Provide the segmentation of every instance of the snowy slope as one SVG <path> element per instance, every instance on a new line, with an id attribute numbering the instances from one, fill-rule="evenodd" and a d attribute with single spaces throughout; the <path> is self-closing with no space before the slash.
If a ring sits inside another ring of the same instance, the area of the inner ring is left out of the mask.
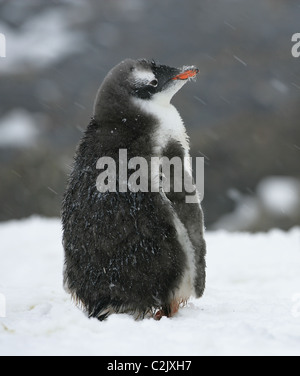
<path id="1" fill-rule="evenodd" d="M 63 253 L 61 243 L 61 229 L 59 220 L 35 218 L 0 224 L 0 313 L 6 311 L 6 317 L 0 319 L 0 355 L 185 355 L 300 355 L 300 228 L 285 233 L 275 229 L 267 234 L 231 234 L 224 232 L 207 233 L 208 251 L 208 277 L 206 295 L 200 300 L 193 300 L 172 319 L 163 318 L 160 322 L 149 319 L 137 322 L 127 315 L 113 315 L 105 323 L 87 319 L 84 314 L 72 304 L 62 288 L 62 273 Z"/>

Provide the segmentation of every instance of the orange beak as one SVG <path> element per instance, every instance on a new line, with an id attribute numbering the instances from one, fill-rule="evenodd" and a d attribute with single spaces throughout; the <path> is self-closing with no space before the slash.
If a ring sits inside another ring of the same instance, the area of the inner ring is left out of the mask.
<path id="1" fill-rule="evenodd" d="M 171 79 L 176 80 L 187 80 L 187 79 L 195 77 L 199 72 L 199 69 L 195 68 L 196 69 L 190 69 L 178 75 Z"/>

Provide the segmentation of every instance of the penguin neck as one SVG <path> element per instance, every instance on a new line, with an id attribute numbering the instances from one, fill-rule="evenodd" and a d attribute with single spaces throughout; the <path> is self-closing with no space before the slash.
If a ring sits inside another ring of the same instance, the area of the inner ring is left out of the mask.
<path id="1" fill-rule="evenodd" d="M 185 155 L 189 156 L 189 141 L 183 121 L 177 109 L 165 98 L 156 97 L 155 100 L 150 100 L 134 99 L 134 103 L 145 113 L 151 115 L 155 118 L 157 124 L 152 138 L 154 154 L 162 155 L 164 150 L 170 141 L 174 140 L 180 143 L 185 151 Z"/>
<path id="2" fill-rule="evenodd" d="M 127 96 L 123 94 L 125 93 L 106 90 L 104 86 L 104 88 L 100 87 L 94 105 L 94 112 L 93 116 L 98 123 L 107 123 L 112 118 L 114 122 L 117 114 L 121 114 L 128 106 L 129 101 Z"/>
<path id="3" fill-rule="evenodd" d="M 154 115 L 156 119 L 161 120 L 168 116 L 171 113 L 175 113 L 175 111 L 178 116 L 180 116 L 178 112 L 175 107 L 171 104 L 170 99 L 165 97 L 166 96 L 156 96 L 156 97 L 150 100 L 146 100 L 137 98 L 133 98 L 133 102 L 136 107 L 140 110 L 149 115 L 149 114 Z"/>

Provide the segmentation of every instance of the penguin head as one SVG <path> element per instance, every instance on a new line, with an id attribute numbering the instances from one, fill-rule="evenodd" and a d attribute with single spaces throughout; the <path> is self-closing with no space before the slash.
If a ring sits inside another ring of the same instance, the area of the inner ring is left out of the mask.
<path id="1" fill-rule="evenodd" d="M 144 59 L 134 60 L 130 59 L 126 59 L 116 66 L 109 72 L 99 90 L 96 100 L 94 110 L 94 116 L 96 117 L 97 113 L 101 112 L 101 105 L 104 101 L 106 105 L 110 104 L 110 106 L 117 105 L 119 106 L 127 102 L 129 98 L 136 98 L 147 101 L 154 100 L 169 104 L 172 98 L 185 84 L 188 80 L 196 77 L 199 71 L 195 66 L 185 66 L 182 68 L 175 68 L 160 64 Z"/>
<path id="2" fill-rule="evenodd" d="M 138 60 L 131 69 L 131 74 L 129 77 L 130 86 L 131 86 L 132 95 L 140 99 L 147 100 L 160 100 L 164 102 L 170 102 L 172 98 L 184 85 L 190 78 L 194 78 L 200 70 L 193 66 L 180 68 L 175 68 L 164 65 L 157 64 L 153 61 L 144 60 Z"/>

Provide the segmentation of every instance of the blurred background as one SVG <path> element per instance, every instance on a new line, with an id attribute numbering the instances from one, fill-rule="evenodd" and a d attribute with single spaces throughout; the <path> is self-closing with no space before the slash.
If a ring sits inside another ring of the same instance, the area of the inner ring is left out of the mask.
<path id="1" fill-rule="evenodd" d="M 93 103 L 98 87 L 109 70 L 125 58 L 153 58 L 161 63 L 173 66 L 196 65 L 202 70 L 197 82 L 189 84 L 173 101 L 184 119 L 191 140 L 192 156 L 205 156 L 205 196 L 203 204 L 207 229 L 226 229 L 232 231 L 265 231 L 275 227 L 287 229 L 300 224 L 300 59 L 292 57 L 292 35 L 300 31 L 300 1 L 292 0 L 163 0 L 47 0 L 0 0 L 0 32 L 6 36 L 6 58 L 0 58 L 0 221 L 22 218 L 35 214 L 52 217 L 60 216 L 60 206 L 75 149 L 92 114 Z"/>

